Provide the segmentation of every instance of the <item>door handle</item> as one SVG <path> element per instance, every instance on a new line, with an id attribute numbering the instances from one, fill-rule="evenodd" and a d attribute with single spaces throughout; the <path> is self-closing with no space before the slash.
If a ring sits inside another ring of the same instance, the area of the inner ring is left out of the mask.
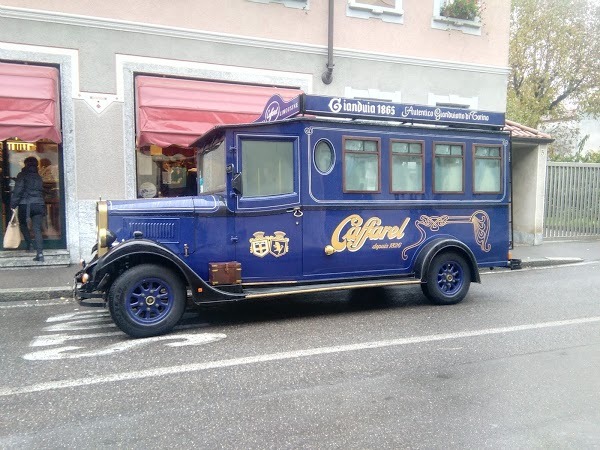
<path id="1" fill-rule="evenodd" d="M 294 217 L 298 218 L 303 216 L 303 213 L 300 207 L 294 207 L 296 208 L 286 210 L 286 212 L 293 213 Z"/>

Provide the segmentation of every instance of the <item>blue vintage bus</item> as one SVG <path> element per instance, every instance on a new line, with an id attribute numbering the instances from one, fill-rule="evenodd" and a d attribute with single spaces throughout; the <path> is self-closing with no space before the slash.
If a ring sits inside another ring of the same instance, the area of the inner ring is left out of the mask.
<path id="1" fill-rule="evenodd" d="M 103 297 L 117 326 L 133 338 L 168 333 L 179 321 L 189 300 L 197 304 L 354 288 L 419 284 L 428 300 L 437 304 L 454 304 L 465 298 L 471 282 L 480 282 L 480 267 L 516 267 L 519 262 L 510 258 L 509 221 L 510 185 L 509 134 L 503 131 L 503 113 L 304 95 L 287 102 L 274 95 L 256 123 L 217 126 L 197 140 L 198 196 L 97 202 L 98 239 L 92 260 L 76 275 L 76 292 L 82 303 L 93 297 Z"/>

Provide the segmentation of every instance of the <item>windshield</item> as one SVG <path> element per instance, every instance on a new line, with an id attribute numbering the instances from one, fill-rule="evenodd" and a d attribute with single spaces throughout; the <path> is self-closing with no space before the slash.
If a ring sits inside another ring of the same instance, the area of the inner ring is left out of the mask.
<path id="1" fill-rule="evenodd" d="M 225 148 L 225 141 L 221 140 L 220 142 L 204 148 L 198 152 L 198 161 L 197 165 L 198 169 L 198 192 L 208 194 L 225 192 L 226 188 Z"/>

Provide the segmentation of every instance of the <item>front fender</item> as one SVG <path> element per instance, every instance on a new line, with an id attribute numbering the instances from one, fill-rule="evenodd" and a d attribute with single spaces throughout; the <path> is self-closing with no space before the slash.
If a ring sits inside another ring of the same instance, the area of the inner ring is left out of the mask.
<path id="1" fill-rule="evenodd" d="M 183 270 L 185 266 L 191 273 L 191 271 L 185 262 L 170 250 L 157 242 L 145 239 L 133 239 L 121 243 L 111 248 L 109 252 L 104 255 L 97 260 L 94 274 L 96 278 L 103 276 L 114 264 L 126 258 L 130 258 L 137 255 L 150 254 L 162 257 L 170 261 Z"/>
<path id="2" fill-rule="evenodd" d="M 205 297 L 209 294 L 214 294 L 210 297 L 224 298 L 228 299 L 243 298 L 244 294 L 223 291 L 208 284 L 205 280 L 198 276 L 194 270 L 181 258 L 170 250 L 157 242 L 146 239 L 133 239 L 121 243 L 114 247 L 107 253 L 97 260 L 94 272 L 94 281 L 105 280 L 107 276 L 112 277 L 117 270 L 115 269 L 126 263 L 135 265 L 138 262 L 145 262 L 151 259 L 158 261 L 164 261 L 166 265 L 176 268 L 190 287 L 195 297 L 197 292 L 202 291 Z M 115 279 L 106 284 L 110 285 Z"/>
<path id="3" fill-rule="evenodd" d="M 476 259 L 470 248 L 462 242 L 450 237 L 438 237 L 430 241 L 423 245 L 418 254 L 414 265 L 416 278 L 420 278 L 422 282 L 429 269 L 431 262 L 436 255 L 445 250 L 453 250 L 459 252 L 465 256 L 470 267 L 472 281 L 477 283 L 481 282 L 480 276 Z"/>

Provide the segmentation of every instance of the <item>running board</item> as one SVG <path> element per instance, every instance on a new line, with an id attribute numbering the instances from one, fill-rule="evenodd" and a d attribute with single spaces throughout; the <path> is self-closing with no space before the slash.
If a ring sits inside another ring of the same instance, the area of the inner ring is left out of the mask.
<path id="1" fill-rule="evenodd" d="M 260 289 L 244 289 L 245 298 L 249 299 L 254 298 L 260 298 L 282 296 L 286 295 L 305 294 L 341 290 L 392 286 L 421 284 L 421 280 L 411 279 L 409 280 L 398 280 L 392 281 L 388 280 L 370 281 L 361 281 L 341 283 L 330 283 L 315 285 L 290 286 L 272 287 Z"/>

